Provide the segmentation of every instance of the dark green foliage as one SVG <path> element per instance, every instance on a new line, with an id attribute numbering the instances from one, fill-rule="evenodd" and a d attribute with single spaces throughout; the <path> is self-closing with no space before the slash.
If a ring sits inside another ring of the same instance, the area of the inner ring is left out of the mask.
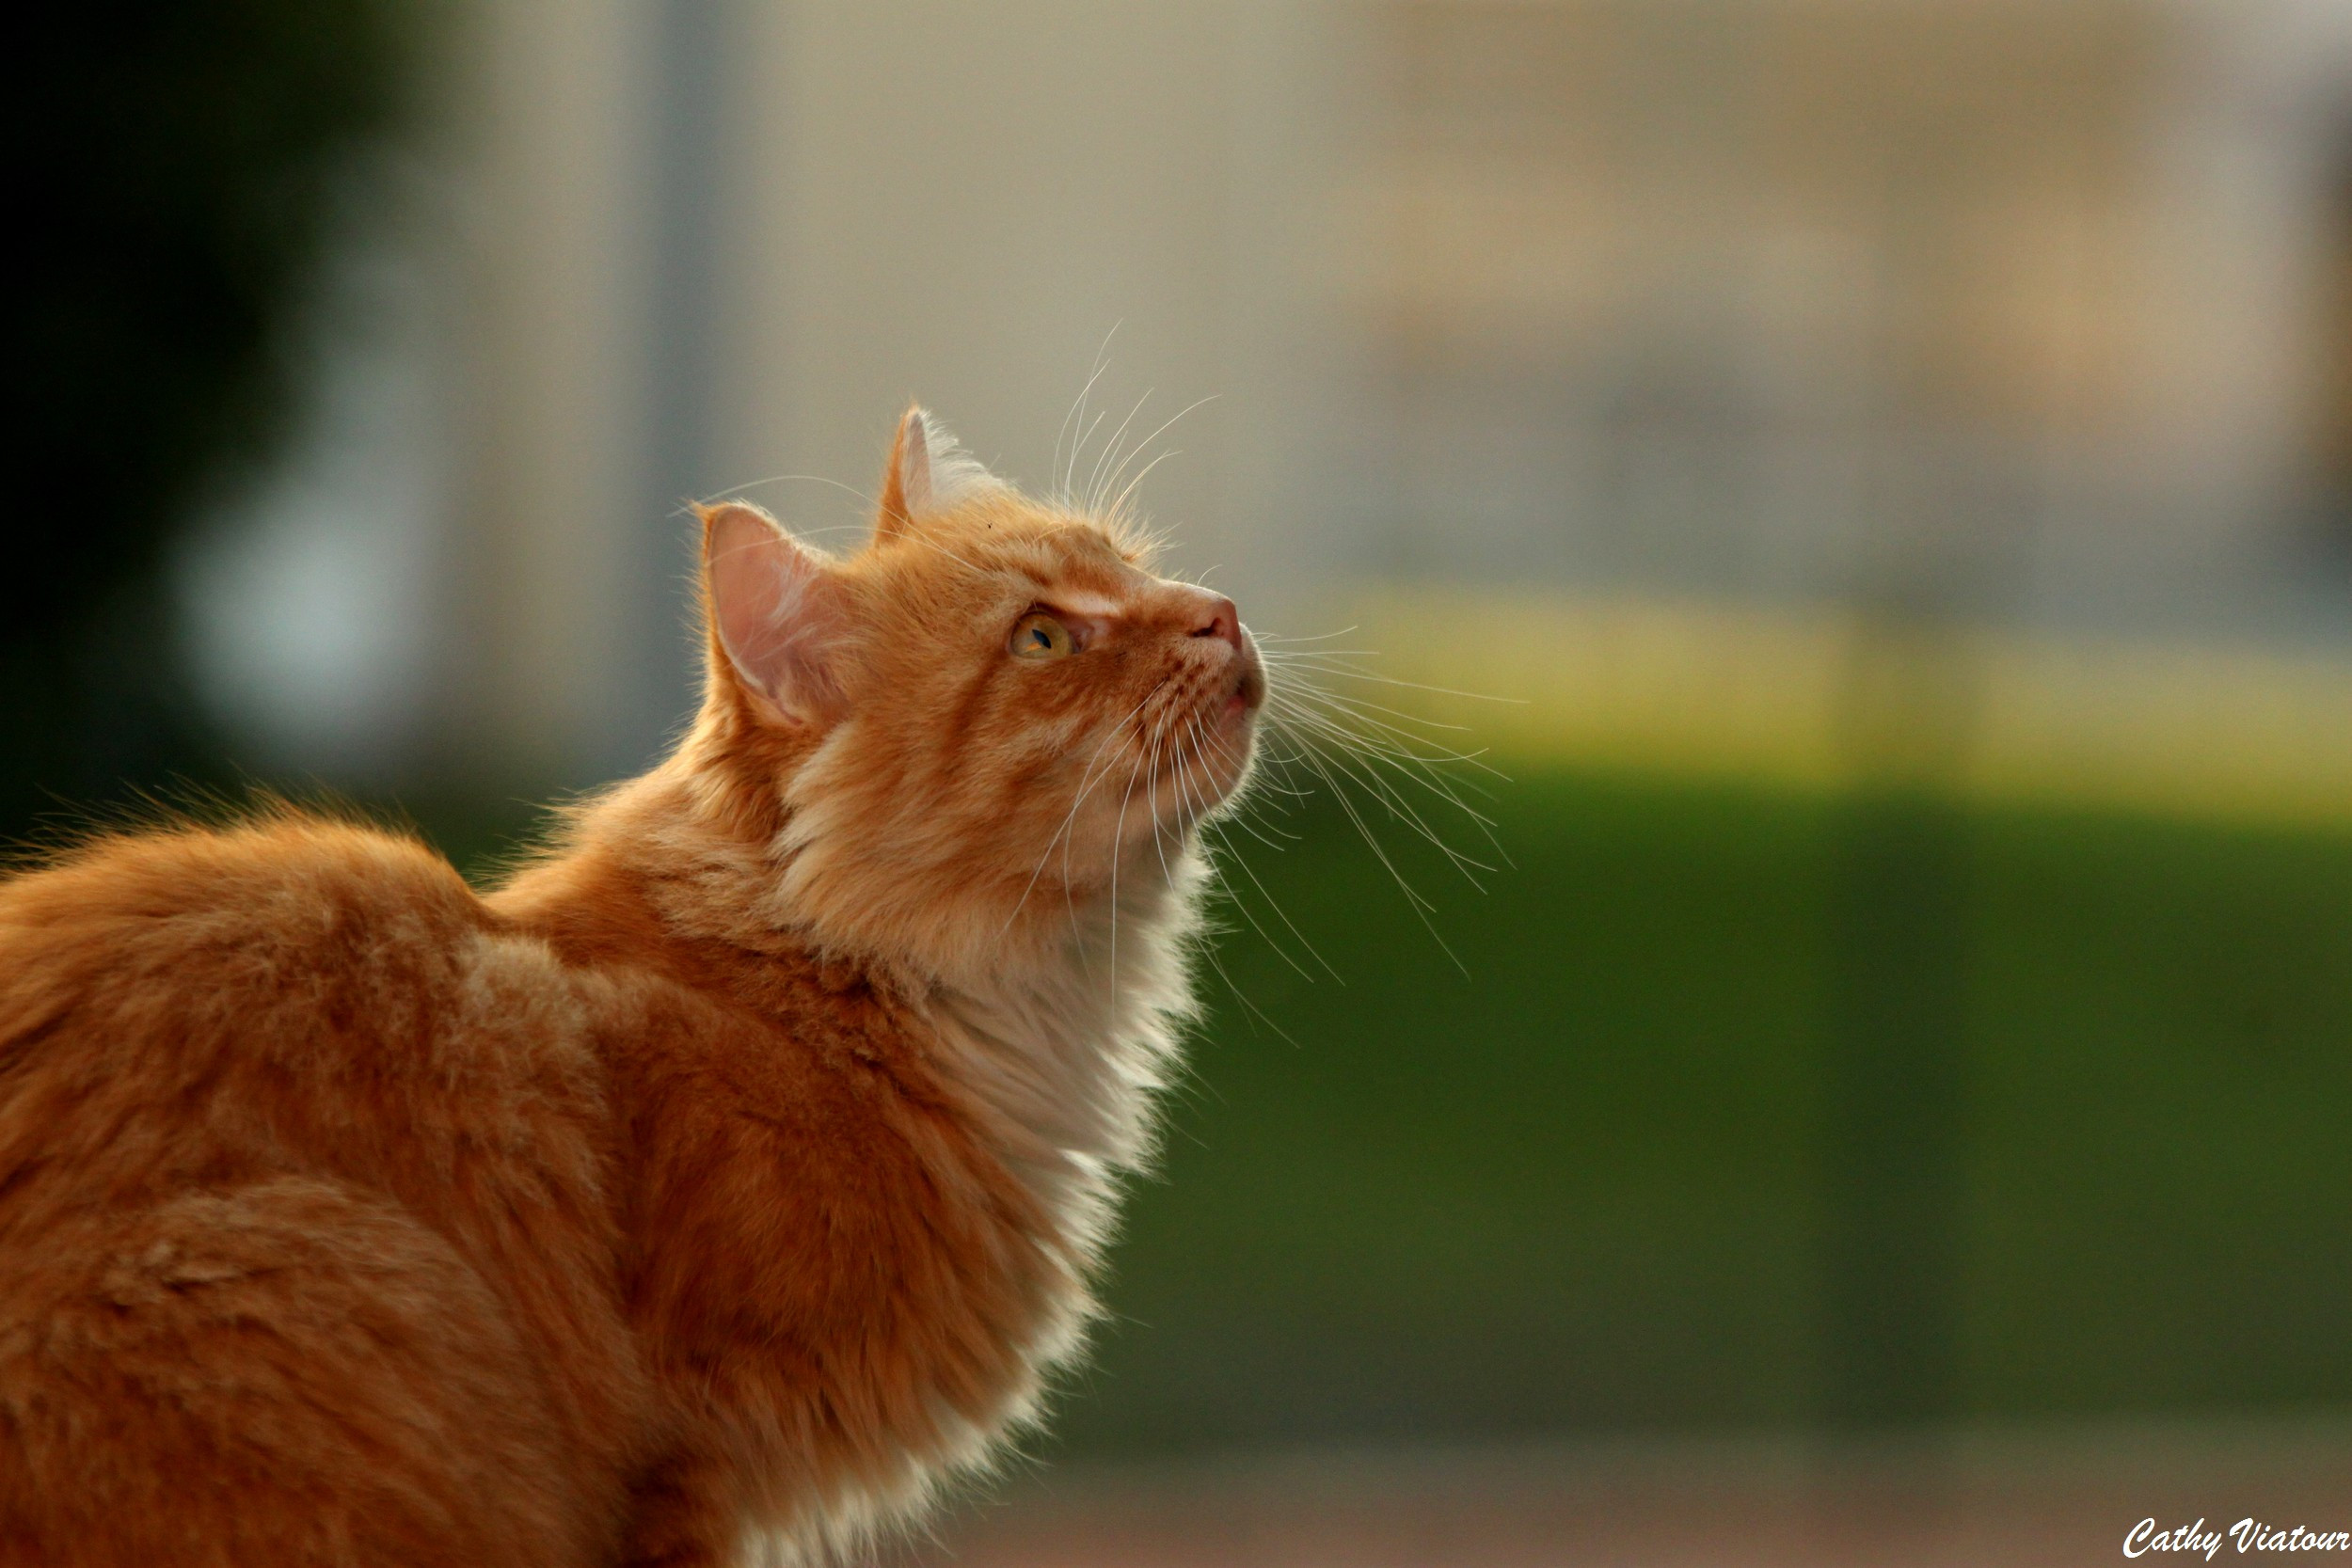
<path id="1" fill-rule="evenodd" d="M 358 149 L 393 115 L 399 50 L 388 0 L 97 0 L 27 8 L 11 29 L 15 233 L 5 320 L 18 412 L 4 427 L 11 505 L 0 584 L 0 833 L 13 835 L 58 795 L 82 802 L 199 764 L 208 752 L 186 710 L 157 577 L 167 542 L 235 467 L 261 453 L 284 410 L 288 325 L 318 260 L 331 208 Z"/>

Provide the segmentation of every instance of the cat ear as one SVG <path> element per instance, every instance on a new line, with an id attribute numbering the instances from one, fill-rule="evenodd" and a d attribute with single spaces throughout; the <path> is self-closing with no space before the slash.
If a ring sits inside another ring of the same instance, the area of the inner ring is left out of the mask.
<path id="1" fill-rule="evenodd" d="M 898 423 L 883 482 L 875 530 L 877 539 L 889 540 L 909 531 L 925 513 L 957 502 L 977 489 L 1000 485 L 1000 482 L 958 444 L 952 435 L 924 408 L 911 405 Z"/>
<path id="2" fill-rule="evenodd" d="M 845 703 L 837 664 L 848 624 L 848 595 L 824 558 L 794 539 L 761 509 L 738 501 L 696 508 L 704 526 L 703 568 L 705 601 L 714 644 L 712 679 L 731 672 L 755 699 L 781 718 L 803 721 L 836 716 Z"/>

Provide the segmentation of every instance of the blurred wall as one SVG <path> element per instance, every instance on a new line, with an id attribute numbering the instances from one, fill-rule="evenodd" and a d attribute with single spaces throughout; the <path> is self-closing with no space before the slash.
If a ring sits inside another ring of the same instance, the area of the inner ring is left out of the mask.
<path id="1" fill-rule="evenodd" d="M 486 778 L 574 784 L 639 765 L 690 702 L 684 500 L 739 487 L 801 528 L 853 538 L 890 421 L 918 397 L 1014 478 L 1046 488 L 1206 397 L 1155 441 L 1147 508 L 1176 530 L 1175 563 L 1237 592 L 1259 625 L 1327 630 L 1361 582 L 1396 579 L 1785 600 L 1931 600 L 1977 619 L 2343 642 L 2352 616 L 2352 13 L 2325 0 L 1197 0 L 1157 5 L 799 0 L 489 0 L 450 41 L 437 228 L 454 296 L 439 403 L 452 476 L 425 518 L 442 563 L 411 620 L 435 627 L 410 687 L 418 756 Z"/>
<path id="2" fill-rule="evenodd" d="M 666 6 L 643 0 L 560 9 L 515 0 L 486 8 L 476 40 L 464 150 L 473 302 L 465 351 L 466 462 L 454 573 L 471 634 L 452 643 L 450 741 L 489 768 L 575 780 L 642 764 L 689 701 L 683 586 L 686 499 L 738 489 L 834 546 L 855 542 L 871 490 L 894 418 L 911 398 L 927 402 L 1004 472 L 1038 488 L 1089 487 L 1159 432 L 1125 474 L 1176 448 L 1144 492 L 1155 519 L 1176 525 L 1178 562 L 1272 601 L 1312 582 L 1315 563 L 1292 491 L 1320 468 L 1301 375 L 1313 345 L 1279 284 L 1301 153 L 1298 57 L 1317 36 L 1291 8 L 1232 6 Z"/>

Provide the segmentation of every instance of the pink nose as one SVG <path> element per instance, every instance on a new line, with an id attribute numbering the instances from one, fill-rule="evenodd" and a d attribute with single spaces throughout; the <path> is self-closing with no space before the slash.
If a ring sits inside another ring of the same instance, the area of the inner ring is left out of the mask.
<path id="1" fill-rule="evenodd" d="M 1210 597 L 1200 612 L 1200 619 L 1189 635 L 1195 638 L 1214 637 L 1223 640 L 1237 653 L 1242 648 L 1242 634 L 1236 607 L 1230 597 L 1217 595 Z"/>

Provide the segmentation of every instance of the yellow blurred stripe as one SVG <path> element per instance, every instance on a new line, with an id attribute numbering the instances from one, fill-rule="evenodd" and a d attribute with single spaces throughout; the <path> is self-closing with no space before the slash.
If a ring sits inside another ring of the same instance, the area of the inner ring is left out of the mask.
<path id="1" fill-rule="evenodd" d="M 1467 728 L 1466 743 L 1520 762 L 1762 781 L 1808 789 L 1836 789 L 1890 768 L 1976 800 L 2077 804 L 2193 817 L 2296 824 L 2352 824 L 2352 657 L 2240 644 L 2055 636 L 1966 627 L 1887 626 L 1837 611 L 1638 597 L 1595 598 L 1422 589 L 1384 589 L 1360 602 L 1347 645 L 1378 652 L 1352 661 L 1390 677 L 1498 698 L 1471 703 L 1393 688 L 1381 701 Z"/>

